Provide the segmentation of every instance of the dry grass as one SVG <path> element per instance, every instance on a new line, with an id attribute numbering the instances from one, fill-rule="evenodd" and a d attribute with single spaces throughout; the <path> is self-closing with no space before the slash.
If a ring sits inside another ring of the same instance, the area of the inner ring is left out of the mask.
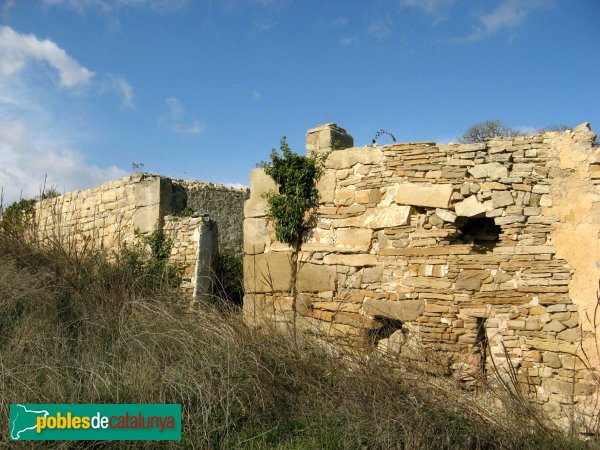
<path id="1" fill-rule="evenodd" d="M 286 449 L 491 448 L 579 448 L 584 445 L 547 429 L 537 421 L 502 402 L 491 403 L 476 399 L 446 379 L 433 377 L 417 370 L 398 373 L 395 363 L 375 356 L 340 358 L 307 337 L 300 336 L 297 348 L 287 336 L 270 331 L 244 327 L 238 312 L 202 306 L 197 314 L 185 314 L 186 303 L 178 291 L 166 285 L 144 285 L 139 270 L 119 260 L 111 266 L 103 254 L 88 249 L 84 254 L 65 250 L 59 245 L 42 246 L 0 231 L 0 422 L 7 431 L 9 403 L 181 403 L 183 408 L 183 441 L 174 443 L 152 442 L 54 442 L 54 448 L 273 448 Z M 16 448 L 35 448 L 34 442 L 9 443 Z M 50 443 L 39 443 L 36 448 L 48 448 Z M 5 433 L 0 443 L 9 446 Z"/>

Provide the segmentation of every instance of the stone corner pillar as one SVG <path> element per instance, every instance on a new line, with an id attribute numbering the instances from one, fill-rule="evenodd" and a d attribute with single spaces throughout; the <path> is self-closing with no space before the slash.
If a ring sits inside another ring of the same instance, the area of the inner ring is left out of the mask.
<path id="1" fill-rule="evenodd" d="M 333 123 L 328 123 L 308 130 L 307 133 L 306 147 L 308 155 L 315 153 L 323 153 L 334 150 L 339 150 L 349 148 L 354 145 L 352 136 L 344 129 Z"/>

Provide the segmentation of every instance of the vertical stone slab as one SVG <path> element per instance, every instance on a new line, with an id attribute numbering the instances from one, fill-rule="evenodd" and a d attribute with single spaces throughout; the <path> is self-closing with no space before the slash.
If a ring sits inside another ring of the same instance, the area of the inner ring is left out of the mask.
<path id="1" fill-rule="evenodd" d="M 162 226 L 163 217 L 172 212 L 172 184 L 170 179 L 156 176 L 142 177 L 139 182 L 135 184 L 135 212 L 133 218 L 133 225 L 135 230 L 143 234 L 150 233 L 155 230 L 157 226 Z"/>
<path id="2" fill-rule="evenodd" d="M 213 293 L 215 276 L 214 263 L 216 259 L 218 246 L 218 232 L 216 223 L 205 215 L 196 232 L 194 237 L 198 242 L 195 274 L 193 282 L 194 288 L 193 298 L 194 302 L 210 300 Z"/>

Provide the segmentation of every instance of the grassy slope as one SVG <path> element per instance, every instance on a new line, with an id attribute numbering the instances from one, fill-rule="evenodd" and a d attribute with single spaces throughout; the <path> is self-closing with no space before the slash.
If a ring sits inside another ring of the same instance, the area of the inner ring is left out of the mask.
<path id="1" fill-rule="evenodd" d="M 340 359 L 305 337 L 297 350 L 285 336 L 266 330 L 250 330 L 242 324 L 239 314 L 204 306 L 199 314 L 185 314 L 178 291 L 157 281 L 150 283 L 141 268 L 121 261 L 113 267 L 94 251 L 76 254 L 55 246 L 44 248 L 0 232 L 0 421 L 2 425 L 2 445 L 7 445 L 8 404 L 12 403 L 182 403 L 183 407 L 183 443 L 130 442 L 96 443 L 52 442 L 57 448 L 86 448 L 93 444 L 99 448 L 223 448 L 338 449 L 363 448 L 579 448 L 583 445 L 542 427 L 513 404 L 495 407 L 477 400 L 447 381 L 411 370 L 398 377 L 393 364 L 377 357 Z M 14 448 L 31 448 L 31 442 L 16 444 Z M 50 443 L 41 443 L 38 448 L 47 448 Z"/>

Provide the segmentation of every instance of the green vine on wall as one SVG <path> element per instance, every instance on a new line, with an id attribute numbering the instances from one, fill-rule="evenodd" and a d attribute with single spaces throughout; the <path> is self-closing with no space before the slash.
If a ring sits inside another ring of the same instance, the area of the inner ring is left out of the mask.
<path id="1" fill-rule="evenodd" d="M 277 239 L 281 242 L 297 247 L 301 244 L 303 230 L 307 225 L 309 212 L 318 205 L 318 192 L 316 184 L 322 173 L 321 155 L 304 156 L 296 154 L 290 149 L 285 137 L 281 137 L 280 146 L 281 155 L 273 148 L 270 162 L 263 162 L 258 165 L 279 185 L 279 192 L 266 194 L 269 207 L 268 218 L 275 222 L 275 231 Z"/>
<path id="2" fill-rule="evenodd" d="M 290 291 L 292 299 L 293 323 L 292 331 L 295 344 L 297 349 L 296 324 L 297 300 L 298 296 L 297 285 L 297 277 L 299 269 L 299 254 L 302 243 L 303 231 L 308 227 L 312 210 L 318 206 L 319 195 L 316 184 L 322 173 L 322 161 L 328 154 L 304 156 L 293 153 L 283 136 L 280 143 L 280 155 L 275 149 L 271 150 L 271 163 L 264 162 L 259 164 L 265 171 L 277 184 L 279 188 L 279 193 L 267 193 L 265 196 L 268 202 L 268 218 L 275 223 L 275 233 L 278 241 L 291 245 L 292 251 L 290 260 L 291 270 Z"/>

